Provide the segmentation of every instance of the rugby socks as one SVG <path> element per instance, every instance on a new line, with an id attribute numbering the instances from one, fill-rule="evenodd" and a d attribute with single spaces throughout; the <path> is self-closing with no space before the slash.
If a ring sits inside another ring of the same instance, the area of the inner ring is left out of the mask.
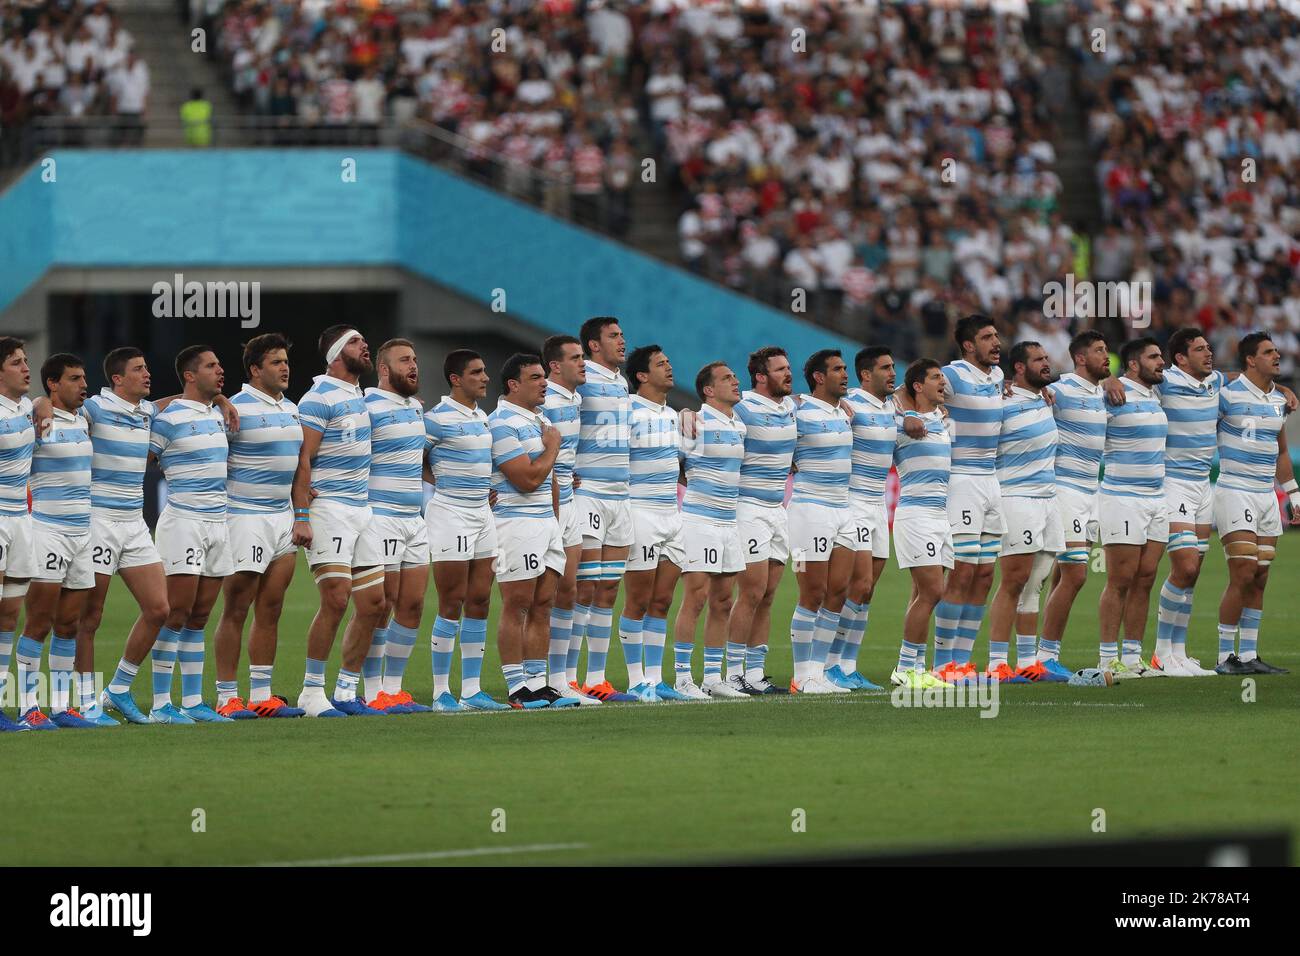
<path id="1" fill-rule="evenodd" d="M 307 657 L 306 662 L 303 686 L 303 694 L 318 698 L 320 700 L 325 700 L 324 689 L 326 661 Z"/>
<path id="2" fill-rule="evenodd" d="M 619 636 L 623 649 L 627 671 L 628 687 L 634 687 L 644 683 L 643 662 L 643 621 L 631 619 L 621 616 L 619 620 Z"/>
<path id="3" fill-rule="evenodd" d="M 1122 642 L 1122 662 L 1127 665 L 1137 663 L 1141 660 L 1142 652 L 1141 640 L 1135 640 L 1125 637 Z"/>
<path id="4" fill-rule="evenodd" d="M 113 676 L 108 686 L 108 690 L 115 694 L 129 693 L 132 684 L 138 673 L 140 665 L 131 663 L 123 657 L 119 662 Z"/>
<path id="5" fill-rule="evenodd" d="M 934 667 L 939 670 L 954 659 L 954 645 L 958 626 L 961 616 L 961 605 L 957 605 L 942 599 L 935 607 L 935 648 Z"/>
<path id="6" fill-rule="evenodd" d="M 237 680 L 228 681 L 216 680 L 217 704 L 218 708 L 224 706 L 229 700 L 238 696 Z"/>
<path id="7" fill-rule="evenodd" d="M 249 700 L 253 703 L 269 700 L 271 696 L 271 684 L 273 665 L 258 665 L 250 664 L 249 672 L 250 676 L 249 682 L 250 692 Z"/>
<path id="8" fill-rule="evenodd" d="M 1190 587 L 1183 591 L 1184 596 L 1175 618 L 1172 635 L 1174 656 L 1186 659 L 1187 654 L 1186 645 L 1193 607 L 1194 592 Z"/>
<path id="9" fill-rule="evenodd" d="M 15 631 L 2 631 L 0 635 L 0 688 L 4 685 L 9 669 L 15 641 Z"/>
<path id="10" fill-rule="evenodd" d="M 568 683 L 577 683 L 579 659 L 590 616 L 590 607 L 576 603 L 573 610 L 572 627 L 566 665 L 567 679 Z"/>
<path id="11" fill-rule="evenodd" d="M 1016 667 L 1026 667 L 1036 662 L 1036 654 L 1037 634 L 1016 634 Z"/>
<path id="12" fill-rule="evenodd" d="M 900 644 L 900 649 L 897 667 L 899 671 L 913 670 L 919 655 L 924 652 L 924 645 L 912 644 L 904 640 Z"/>
<path id="13" fill-rule="evenodd" d="M 153 707 L 161 707 L 171 703 L 171 691 L 172 679 L 180 636 L 179 630 L 164 626 L 160 631 L 151 652 L 152 663 Z"/>
<path id="14" fill-rule="evenodd" d="M 439 616 L 435 620 L 431 638 L 431 650 L 433 685 L 433 696 L 435 700 L 444 693 L 449 693 L 450 671 L 459 623 Z"/>
<path id="15" fill-rule="evenodd" d="M 92 672 L 77 672 L 76 677 L 78 696 L 78 707 L 83 713 L 98 710 L 98 700 L 96 674 Z"/>
<path id="16" fill-rule="evenodd" d="M 991 671 L 996 668 L 999 664 L 1009 664 L 1008 655 L 1009 643 L 1004 641 L 998 641 L 990 640 L 989 645 L 989 654 L 988 669 Z"/>
<path id="17" fill-rule="evenodd" d="M 727 666 L 726 671 L 728 678 L 733 677 L 739 678 L 743 676 L 746 666 L 746 656 L 747 648 L 745 644 L 727 641 L 725 646 Z"/>
<path id="18" fill-rule="evenodd" d="M 745 655 L 745 679 L 751 683 L 755 683 L 762 680 L 765 675 L 765 660 L 769 646 L 765 643 L 747 648 Z"/>
<path id="19" fill-rule="evenodd" d="M 362 666 L 362 673 L 364 680 L 364 696 L 366 700 L 374 700 L 383 689 L 383 678 L 388 624 L 373 629 L 371 643 Z"/>
<path id="20" fill-rule="evenodd" d="M 50 708 L 54 714 L 68 709 L 73 676 L 72 671 L 75 653 L 75 637 L 61 637 L 55 634 L 51 637 L 49 653 L 50 689 Z"/>
<path id="21" fill-rule="evenodd" d="M 812 647 L 812 673 L 819 676 L 827 665 L 827 659 L 834 641 L 839 622 L 839 614 L 822 608 L 817 613 L 814 628 Z"/>
<path id="22" fill-rule="evenodd" d="M 43 644 L 25 635 L 19 638 L 17 645 L 16 659 L 19 690 L 19 715 L 38 705 L 37 693 L 40 675 L 40 666 Z"/>
<path id="23" fill-rule="evenodd" d="M 817 613 L 796 604 L 791 623 L 791 640 L 794 668 L 794 679 L 796 684 L 803 681 L 809 672 Z"/>
<path id="24" fill-rule="evenodd" d="M 418 636 L 417 630 L 394 621 L 388 625 L 384 650 L 383 665 L 382 690 L 392 696 L 401 692 L 406 667 Z"/>
<path id="25" fill-rule="evenodd" d="M 722 668 L 724 657 L 724 648 L 714 648 L 705 646 L 704 651 L 704 663 L 703 682 L 704 686 L 720 682 L 722 678 Z"/>
<path id="26" fill-rule="evenodd" d="M 512 694 L 524 688 L 526 681 L 524 666 L 520 664 L 512 664 L 502 663 L 501 668 L 506 684 L 508 694 Z"/>
<path id="27" fill-rule="evenodd" d="M 692 679 L 691 667 L 694 647 L 693 643 L 674 642 L 674 664 L 675 676 L 678 681 Z"/>
<path id="28" fill-rule="evenodd" d="M 647 616 L 643 620 L 643 651 L 644 657 L 643 668 L 646 682 L 652 686 L 663 682 L 663 659 L 667 636 L 667 619 Z"/>
<path id="29" fill-rule="evenodd" d="M 481 691 L 480 681 L 482 664 L 487 640 L 487 619 L 476 619 L 467 617 L 462 620 L 460 630 L 461 658 L 461 698 L 465 699 L 473 696 Z"/>
<path id="30" fill-rule="evenodd" d="M 1118 643 L 1102 641 L 1100 644 L 1099 667 L 1104 668 L 1118 658 Z"/>
<path id="31" fill-rule="evenodd" d="M 1249 662 L 1255 660 L 1257 656 L 1258 635 L 1262 617 L 1262 609 L 1243 607 L 1239 621 L 1239 646 L 1238 657 L 1243 662 Z"/>
<path id="32" fill-rule="evenodd" d="M 549 625 L 549 637 L 547 661 L 549 672 L 549 686 L 558 691 L 562 691 L 567 685 L 567 662 L 573 626 L 574 613 L 572 609 L 553 608 L 550 614 Z"/>
<path id="33" fill-rule="evenodd" d="M 868 621 L 869 603 L 859 604 L 847 600 L 841 613 L 840 626 L 844 636 L 844 645 L 840 655 L 839 663 L 844 674 L 848 675 L 856 672 L 859 651 L 863 641 Z"/>
<path id="34" fill-rule="evenodd" d="M 954 660 L 959 664 L 965 664 L 970 662 L 975 644 L 986 610 L 983 605 L 967 605 L 959 606 L 959 620 L 957 626 L 954 643 Z"/>
<path id="35" fill-rule="evenodd" d="M 596 686 L 606 681 L 605 673 L 606 661 L 610 644 L 613 616 L 612 609 L 596 607 L 591 607 L 589 613 L 586 631 L 588 655 L 585 685 Z"/>
<path id="36" fill-rule="evenodd" d="M 359 672 L 351 671 L 340 667 L 336 677 L 336 681 L 333 699 L 338 702 L 354 701 L 357 697 L 357 692 L 361 676 Z"/>
<path id="37" fill-rule="evenodd" d="M 1218 623 L 1218 663 L 1223 664 L 1235 651 L 1237 631 L 1237 625 Z"/>
<path id="38" fill-rule="evenodd" d="M 204 661 L 204 630 L 185 628 L 179 634 L 179 657 L 181 669 L 181 707 L 194 707 L 203 703 L 202 692 Z"/>
<path id="39" fill-rule="evenodd" d="M 1157 622 L 1156 655 L 1163 662 L 1169 657 L 1174 655 L 1179 631 L 1179 623 L 1185 608 L 1190 612 L 1191 591 L 1176 587 L 1167 577 L 1162 586 L 1159 595 Z M 1184 650 L 1186 637 L 1186 625 L 1182 629 Z"/>
<path id="40" fill-rule="evenodd" d="M 532 659 L 524 661 L 525 686 L 530 690 L 535 691 L 541 690 L 546 685 L 546 661 L 542 659 Z"/>
<path id="41" fill-rule="evenodd" d="M 1043 639 L 1038 642 L 1037 660 L 1040 662 L 1055 661 L 1059 662 L 1060 654 L 1060 640 L 1051 640 Z"/>

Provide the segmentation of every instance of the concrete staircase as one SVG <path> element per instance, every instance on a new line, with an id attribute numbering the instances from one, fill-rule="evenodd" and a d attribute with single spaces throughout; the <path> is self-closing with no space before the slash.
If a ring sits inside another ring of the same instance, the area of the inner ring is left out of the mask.
<path id="1" fill-rule="evenodd" d="M 185 145 L 179 117 L 180 106 L 188 100 L 192 89 L 199 86 L 213 106 L 214 120 L 238 114 L 237 106 L 225 80 L 220 74 L 213 59 L 203 53 L 192 52 L 190 26 L 182 17 L 176 0 L 118 0 L 122 24 L 134 36 L 135 48 L 150 70 L 151 90 L 148 108 L 145 147 L 172 147 Z M 209 34 L 207 38 L 209 52 L 214 48 L 215 38 Z M 220 146 L 236 145 L 223 136 Z"/>

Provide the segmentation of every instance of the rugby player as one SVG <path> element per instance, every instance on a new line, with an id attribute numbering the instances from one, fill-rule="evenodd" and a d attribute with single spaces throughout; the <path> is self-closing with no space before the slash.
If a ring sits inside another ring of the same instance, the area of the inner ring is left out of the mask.
<path id="1" fill-rule="evenodd" d="M 35 438 L 32 402 L 26 395 L 30 385 L 30 368 L 22 339 L 0 336 L 0 691 L 4 688 L 13 651 L 18 617 L 34 571 L 33 531 L 27 496 Z M 13 721 L 0 709 L 0 732 L 26 731 L 30 728 L 21 721 Z"/>

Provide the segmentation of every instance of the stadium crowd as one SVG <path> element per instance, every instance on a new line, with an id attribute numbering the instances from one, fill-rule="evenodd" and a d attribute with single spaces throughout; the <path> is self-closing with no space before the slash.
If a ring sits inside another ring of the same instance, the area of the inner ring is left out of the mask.
<path id="1" fill-rule="evenodd" d="M 121 146 L 141 143 L 150 90 L 149 66 L 134 53 L 131 33 L 121 26 L 117 12 L 107 1 L 87 3 L 82 0 L 27 2 L 0 0 L 0 166 L 19 156 L 23 132 L 34 118 L 57 116 L 70 120 L 65 144 L 79 145 L 77 120 L 93 116 L 116 116 L 113 142 Z"/>

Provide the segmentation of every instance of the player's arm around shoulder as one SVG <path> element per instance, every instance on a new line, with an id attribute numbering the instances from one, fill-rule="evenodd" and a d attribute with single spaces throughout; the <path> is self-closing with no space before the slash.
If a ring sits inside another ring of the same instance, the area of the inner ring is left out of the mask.
<path id="1" fill-rule="evenodd" d="M 310 483 L 311 477 L 311 461 L 318 452 L 324 433 L 309 425 L 303 428 L 303 439 L 291 489 L 291 497 L 294 509 L 293 542 L 295 546 L 310 548 L 313 536 L 309 520 L 309 508 L 313 496 Z"/>

